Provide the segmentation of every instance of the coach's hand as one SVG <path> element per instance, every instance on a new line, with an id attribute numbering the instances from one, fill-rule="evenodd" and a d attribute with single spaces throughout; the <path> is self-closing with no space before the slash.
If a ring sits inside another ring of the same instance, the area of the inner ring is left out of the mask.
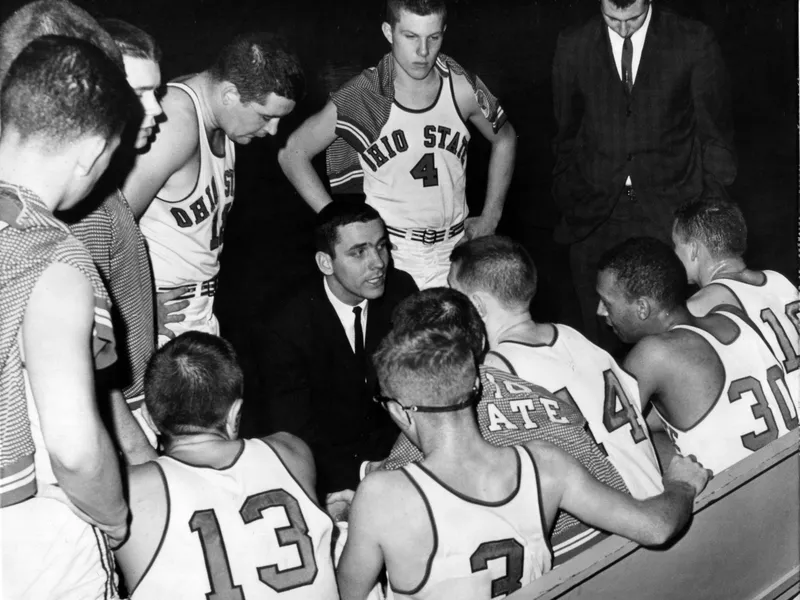
<path id="1" fill-rule="evenodd" d="M 466 219 L 464 223 L 465 227 L 465 233 L 461 240 L 455 245 L 457 246 L 469 240 L 485 236 L 494 234 L 498 223 L 494 220 L 483 216 L 478 217 L 470 217 Z"/>
<path id="2" fill-rule="evenodd" d="M 326 510 L 334 522 L 344 521 L 348 520 L 350 506 L 355 494 L 353 490 L 348 489 L 331 493 L 326 496 Z"/>
<path id="3" fill-rule="evenodd" d="M 185 320 L 185 314 L 178 313 L 189 306 L 189 300 L 175 300 L 182 295 L 195 287 L 191 286 L 187 288 L 183 287 L 172 290 L 157 293 L 156 303 L 157 307 L 157 318 L 158 334 L 163 335 L 171 339 L 176 337 L 175 333 L 166 327 L 166 323 L 176 323 Z"/>

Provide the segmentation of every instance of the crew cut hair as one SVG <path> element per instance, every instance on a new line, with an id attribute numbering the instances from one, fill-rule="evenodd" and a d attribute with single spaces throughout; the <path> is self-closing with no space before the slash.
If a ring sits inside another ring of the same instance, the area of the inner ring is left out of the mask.
<path id="1" fill-rule="evenodd" d="M 686 299 L 688 286 L 684 267 L 668 244 L 651 237 L 635 237 L 621 243 L 607 251 L 601 258 L 598 267 L 598 272 L 608 271 L 614 274 L 626 297 L 631 302 L 639 298 L 645 297 L 655 300 L 663 309 L 670 310 L 684 303 Z"/>
<path id="2" fill-rule="evenodd" d="M 286 45 L 282 39 L 274 34 L 261 32 L 252 32 L 237 36 L 222 49 L 209 71 L 213 80 L 229 82 L 236 86 L 242 103 L 251 103 L 264 104 L 267 96 L 271 93 L 289 100 L 299 101 L 305 93 L 305 77 L 298 58 Z"/>
<path id="3" fill-rule="evenodd" d="M 23 6 L 16 11 L 0 25 L 0 83 L 4 78 L 11 64 L 24 47 L 36 38 L 47 35 L 58 35 L 85 40 L 100 48 L 119 68 L 124 70 L 121 54 L 109 33 L 105 31 L 91 15 L 68 0 L 37 0 Z"/>
<path id="4" fill-rule="evenodd" d="M 400 14 L 403 10 L 419 16 L 427 16 L 433 14 L 438 14 L 442 16 L 443 24 L 447 21 L 447 6 L 445 0 L 386 0 L 385 22 L 393 28 L 400 21 Z"/>
<path id="5" fill-rule="evenodd" d="M 140 106 L 121 69 L 116 65 L 96 46 L 86 41 L 68 37 L 47 35 L 36 39 L 24 48 L 12 64 L 2 85 L 0 101 L 3 129 L 13 127 L 24 141 L 36 138 L 56 148 L 94 134 L 106 140 L 120 134 L 126 124 L 139 114 Z"/>
<path id="6" fill-rule="evenodd" d="M 407 404 L 416 404 L 428 406 L 449 406 L 464 401 L 473 390 L 478 371 L 477 361 L 467 336 L 456 327 L 442 328 L 420 328 L 408 330 L 392 330 L 382 341 L 373 355 L 373 361 L 382 389 Z"/>
<path id="7" fill-rule="evenodd" d="M 314 229 L 315 248 L 319 252 L 323 252 L 335 259 L 335 248 L 340 239 L 339 229 L 353 223 L 366 223 L 377 220 L 386 227 L 376 209 L 364 203 L 346 200 L 338 200 L 328 204 L 316 215 Z"/>
<path id="8" fill-rule="evenodd" d="M 213 431 L 223 431 L 229 410 L 235 401 L 243 397 L 243 373 L 232 345 L 221 337 L 198 331 L 189 331 L 178 336 L 159 349 L 151 358 L 146 370 L 144 384 L 146 405 L 154 423 L 162 434 L 169 436 Z"/>
<path id="9" fill-rule="evenodd" d="M 468 297 L 456 290 L 445 287 L 432 287 L 413 294 L 405 298 L 394 309 L 392 320 L 393 329 L 399 331 L 411 331 L 427 328 L 457 329 L 463 333 L 477 360 L 481 362 L 484 354 L 486 336 L 483 322 L 477 310 Z"/>
<path id="10" fill-rule="evenodd" d="M 536 293 L 537 287 L 537 270 L 530 255 L 521 244 L 507 237 L 494 235 L 476 238 L 459 245 L 452 251 L 450 259 L 454 267 L 453 275 L 459 284 L 469 290 L 481 290 L 489 293 L 507 308 L 527 308 Z"/>
<path id="11" fill-rule="evenodd" d="M 158 63 L 162 56 L 161 50 L 154 38 L 143 30 L 123 20 L 114 18 L 106 18 L 99 21 L 100 25 L 109 33 L 123 56 L 148 60 Z"/>
<path id="12" fill-rule="evenodd" d="M 696 240 L 703 244 L 715 260 L 730 257 L 742 257 L 747 249 L 747 226 L 741 210 L 735 203 L 718 198 L 704 198 L 699 200 L 685 203 L 675 212 L 674 232 L 682 242 Z"/>

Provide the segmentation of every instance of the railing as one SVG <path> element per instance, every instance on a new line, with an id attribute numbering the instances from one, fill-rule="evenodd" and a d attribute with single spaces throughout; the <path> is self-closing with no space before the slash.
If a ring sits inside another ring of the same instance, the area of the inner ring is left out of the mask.
<path id="1" fill-rule="evenodd" d="M 713 478 L 705 490 L 696 501 L 692 523 L 679 539 L 665 549 L 651 550 L 617 536 L 607 539 L 510 596 L 508 600 L 543 600 L 566 599 L 605 600 L 786 600 L 800 595 L 800 457 L 798 450 L 800 431 L 794 430 Z"/>

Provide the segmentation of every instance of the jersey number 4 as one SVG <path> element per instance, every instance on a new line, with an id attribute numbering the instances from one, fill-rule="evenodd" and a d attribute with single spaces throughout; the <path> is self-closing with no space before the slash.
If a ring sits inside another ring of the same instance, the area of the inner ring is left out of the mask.
<path id="1" fill-rule="evenodd" d="M 437 186 L 439 182 L 438 175 L 438 170 L 435 165 L 434 154 L 432 153 L 426 153 L 411 170 L 410 173 L 414 179 L 422 181 L 423 187 L 432 187 Z"/>
<path id="2" fill-rule="evenodd" d="M 262 518 L 263 510 L 274 507 L 284 507 L 290 525 L 276 529 L 276 536 L 280 547 L 295 545 L 301 560 L 299 566 L 281 571 L 273 564 L 257 568 L 259 580 L 278 593 L 310 584 L 314 581 L 318 571 L 312 541 L 298 501 L 285 490 L 277 489 L 249 496 L 239 511 L 245 525 Z M 211 590 L 206 595 L 207 600 L 246 600 L 242 586 L 234 584 L 227 552 L 215 511 L 211 509 L 195 511 L 188 523 L 191 531 L 198 533 L 203 552 Z"/>
<path id="3" fill-rule="evenodd" d="M 491 586 L 491 598 L 507 595 L 523 587 L 521 581 L 523 575 L 524 559 L 524 548 L 516 539 L 510 538 L 502 540 L 482 543 L 470 557 L 470 565 L 473 573 L 487 569 L 489 560 L 506 558 L 506 573 L 504 577 L 493 580 Z"/>

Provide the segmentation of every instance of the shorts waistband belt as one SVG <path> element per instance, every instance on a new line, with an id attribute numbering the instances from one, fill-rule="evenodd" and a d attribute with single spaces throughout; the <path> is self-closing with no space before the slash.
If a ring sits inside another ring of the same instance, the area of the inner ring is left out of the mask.
<path id="1" fill-rule="evenodd" d="M 439 230 L 431 228 L 425 229 L 416 228 L 406 229 L 398 228 L 386 225 L 387 232 L 391 235 L 413 241 L 417 241 L 427 245 L 431 245 L 442 242 L 455 236 L 464 231 L 465 228 L 464 221 L 461 222 L 448 228 Z"/>
<path id="2" fill-rule="evenodd" d="M 213 277 L 213 278 L 203 282 L 183 284 L 178 286 L 162 287 L 158 287 L 157 292 L 163 292 L 177 289 L 186 288 L 188 291 L 176 298 L 177 300 L 193 298 L 199 296 L 205 296 L 212 297 L 216 294 L 218 286 L 218 276 Z"/>

